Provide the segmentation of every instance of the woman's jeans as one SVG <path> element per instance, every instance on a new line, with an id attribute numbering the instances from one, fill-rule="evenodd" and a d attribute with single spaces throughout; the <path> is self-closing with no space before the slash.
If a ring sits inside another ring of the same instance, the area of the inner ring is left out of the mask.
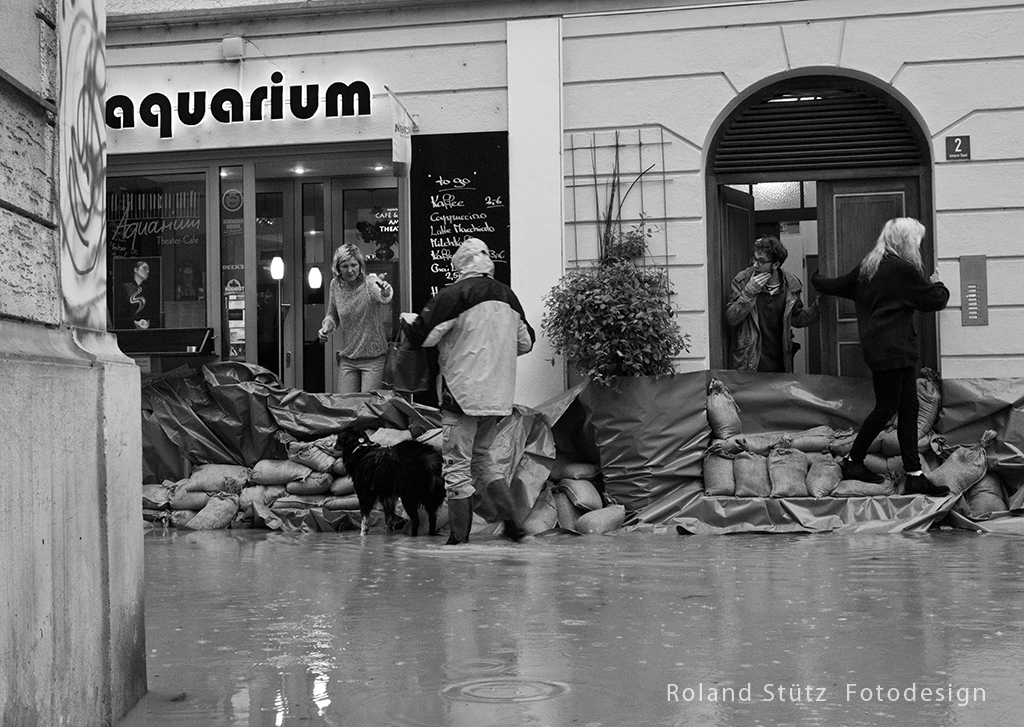
<path id="1" fill-rule="evenodd" d="M 921 467 L 918 445 L 917 423 L 919 407 L 916 383 L 916 366 L 873 372 L 873 383 L 875 399 L 875 406 L 861 425 L 848 458 L 854 462 L 863 462 L 869 447 L 893 416 L 897 415 L 897 436 L 904 468 L 908 472 L 920 471 Z"/>
<path id="2" fill-rule="evenodd" d="M 338 364 L 338 384 L 337 393 L 341 394 L 360 393 L 367 393 L 381 388 L 382 378 L 386 355 L 382 355 L 378 357 L 360 358 L 354 358 L 340 357 Z"/>

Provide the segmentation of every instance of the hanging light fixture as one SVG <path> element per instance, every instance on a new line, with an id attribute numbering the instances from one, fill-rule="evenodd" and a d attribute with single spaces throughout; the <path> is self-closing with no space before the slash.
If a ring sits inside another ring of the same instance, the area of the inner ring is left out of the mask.
<path id="1" fill-rule="evenodd" d="M 310 288 L 315 290 L 321 288 L 323 280 L 321 271 L 316 265 L 310 268 L 308 275 L 308 283 Z"/>

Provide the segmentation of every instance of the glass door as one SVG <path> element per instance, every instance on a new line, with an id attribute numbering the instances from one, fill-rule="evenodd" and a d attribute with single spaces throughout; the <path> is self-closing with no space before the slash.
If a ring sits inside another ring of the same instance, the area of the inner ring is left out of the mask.
<path id="1" fill-rule="evenodd" d="M 328 378 L 327 350 L 330 346 L 320 342 L 318 332 L 325 314 L 326 303 L 330 288 L 330 241 L 327 234 L 330 228 L 328 218 L 329 211 L 325 203 L 326 181 L 297 182 L 301 215 L 300 235 L 302 242 L 301 249 L 296 250 L 297 289 L 301 291 L 301 320 L 297 320 L 296 345 L 301 352 L 301 362 L 299 366 L 301 377 L 299 386 L 308 392 L 328 392 L 333 390 Z"/>
<path id="2" fill-rule="evenodd" d="M 280 374 L 285 385 L 314 393 L 334 391 L 337 378 L 337 347 L 332 339 L 323 345 L 317 335 L 325 314 L 332 279 L 331 266 L 334 250 L 343 243 L 355 244 L 367 258 L 367 272 L 384 277 L 395 289 L 395 300 L 385 317 L 385 334 L 391 339 L 398 331 L 399 300 L 401 300 L 398 241 L 398 191 L 393 182 L 361 178 L 337 177 L 295 180 L 264 180 L 257 183 L 256 201 L 258 346 L 257 364 Z M 272 276 L 271 262 L 279 256 L 283 264 L 283 277 L 279 281 Z"/>
<path id="3" fill-rule="evenodd" d="M 290 304 L 289 297 L 294 286 L 290 277 L 292 266 L 290 259 L 293 246 L 292 210 L 293 206 L 292 185 L 287 182 L 262 182 L 257 185 L 256 200 L 257 297 L 257 364 L 278 374 L 287 386 L 293 385 L 291 346 L 288 342 Z M 273 269 L 275 258 L 280 260 L 280 272 Z M 282 276 L 275 280 L 274 272 Z"/>

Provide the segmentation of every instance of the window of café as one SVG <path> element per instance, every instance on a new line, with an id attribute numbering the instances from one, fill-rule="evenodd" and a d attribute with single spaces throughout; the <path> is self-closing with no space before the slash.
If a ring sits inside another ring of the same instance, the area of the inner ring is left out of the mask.
<path id="1" fill-rule="evenodd" d="M 138 176 L 112 176 L 107 181 L 108 304 L 109 328 L 113 330 L 131 330 L 201 328 L 207 327 L 206 270 L 208 237 L 206 223 L 206 181 L 203 173 L 186 173 Z"/>

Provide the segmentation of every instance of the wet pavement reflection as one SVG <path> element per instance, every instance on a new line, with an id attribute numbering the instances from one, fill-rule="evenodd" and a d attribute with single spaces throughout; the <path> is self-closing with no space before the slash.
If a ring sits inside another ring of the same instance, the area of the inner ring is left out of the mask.
<path id="1" fill-rule="evenodd" d="M 148 694 L 117 727 L 368 726 L 576 725 L 580 727 L 642 725 L 1018 725 L 1024 703 L 1024 538 L 949 531 L 910 536 L 870 534 L 689 536 L 643 533 L 584 537 L 556 535 L 522 541 L 483 540 L 446 548 L 440 538 L 410 538 L 372 530 L 369 535 L 226 530 L 213 532 L 151 530 L 145 537 Z"/>

